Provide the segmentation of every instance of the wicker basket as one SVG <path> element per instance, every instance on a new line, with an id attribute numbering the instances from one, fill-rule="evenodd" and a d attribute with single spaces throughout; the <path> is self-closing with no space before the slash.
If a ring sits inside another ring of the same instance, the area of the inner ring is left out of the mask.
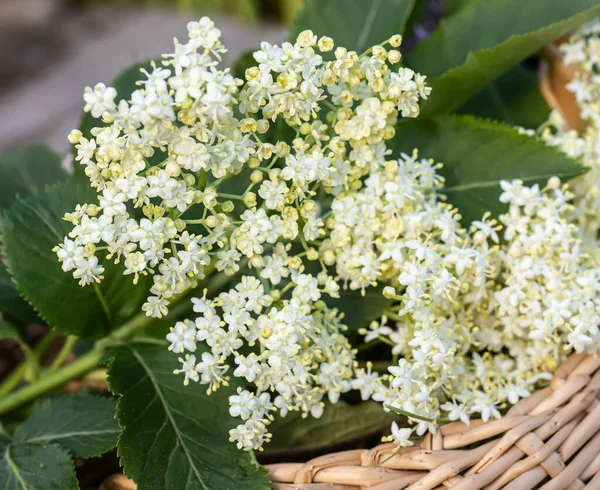
<path id="1" fill-rule="evenodd" d="M 559 111 L 566 123 L 567 129 L 578 129 L 581 125 L 581 117 L 579 108 L 574 94 L 565 87 L 574 78 L 576 71 L 575 67 L 563 64 L 563 57 L 559 49 L 560 42 L 557 42 L 544 49 L 539 71 L 540 75 L 540 90 L 550 107 Z"/>
<path id="2" fill-rule="evenodd" d="M 369 450 L 351 450 L 319 457 L 306 463 L 276 464 L 268 467 L 273 490 L 397 490 L 403 489 L 418 490 L 450 488 L 454 490 L 498 489 L 525 490 L 539 488 L 546 490 L 600 489 L 600 405 L 597 400 L 600 389 L 600 361 L 599 357 L 575 354 L 562 364 L 556 372 L 550 386 L 519 402 L 501 419 L 484 423 L 478 419 L 467 426 L 461 422 L 450 423 L 441 427 L 435 435 L 428 435 L 421 444 L 393 455 L 393 444 L 384 444 Z"/>

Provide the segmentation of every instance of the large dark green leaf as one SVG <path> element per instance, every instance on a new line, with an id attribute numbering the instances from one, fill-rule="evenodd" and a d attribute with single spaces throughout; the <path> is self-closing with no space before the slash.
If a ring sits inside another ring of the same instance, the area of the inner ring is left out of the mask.
<path id="1" fill-rule="evenodd" d="M 16 323 L 23 324 L 39 323 L 40 319 L 33 309 L 20 295 L 15 284 L 12 279 L 4 263 L 0 261 L 0 311 L 4 317 Z"/>
<path id="2" fill-rule="evenodd" d="M 600 14 L 600 5 L 597 0 L 547 0 L 543 1 L 501 0 L 472 1 L 443 21 L 430 38 L 420 44 L 412 51 L 406 54 L 405 61 L 413 70 L 428 76 L 432 91 L 430 98 L 422 104 L 422 114 L 427 115 L 450 111 L 458 107 L 510 68 L 551 42 L 555 39 L 575 30 L 585 22 Z"/>
<path id="3" fill-rule="evenodd" d="M 269 428 L 273 435 L 272 440 L 266 448 L 267 454 L 303 452 L 316 450 L 351 442 L 377 435 L 378 433 L 389 432 L 389 427 L 392 421 L 398 420 L 398 416 L 384 411 L 382 405 L 374 402 L 364 402 L 357 405 L 350 405 L 341 401 L 336 404 L 326 406 L 321 417 L 317 419 L 312 417 L 303 418 L 298 412 L 292 412 L 284 418 L 277 417 Z"/>
<path id="4" fill-rule="evenodd" d="M 71 458 L 67 452 L 55 444 L 36 444 L 30 443 L 12 444 L 5 435 L 0 434 L 0 487 L 4 490 L 78 490 L 78 485 Z"/>
<path id="5" fill-rule="evenodd" d="M 460 10 L 468 6 L 473 3 L 481 0 L 444 0 L 443 5 L 444 16 L 449 16 L 454 14 Z"/>
<path id="6" fill-rule="evenodd" d="M 550 108 L 539 89 L 538 75 L 536 71 L 528 69 L 521 65 L 517 65 L 488 86 L 481 92 L 472 98 L 459 108 L 458 112 L 501 121 L 526 128 L 536 128 L 548 119 Z"/>
<path id="7" fill-rule="evenodd" d="M 318 35 L 331 37 L 337 46 L 342 46 L 360 53 L 374 45 L 379 44 L 395 34 L 402 34 L 416 0 L 306 0 L 304 9 L 300 12 L 290 33 L 290 39 L 295 39 L 300 32 L 306 29 L 310 29 Z"/>
<path id="8" fill-rule="evenodd" d="M 506 210 L 506 206 L 497 200 L 501 193 L 500 180 L 522 179 L 526 185 L 540 184 L 545 185 L 550 177 L 557 176 L 566 181 L 588 170 L 578 165 L 563 154 L 533 138 L 520 134 L 510 126 L 500 123 L 478 119 L 471 116 L 441 116 L 440 117 L 433 120 L 413 121 L 398 127 L 397 135 L 390 146 L 396 155 L 401 151 L 409 153 L 417 147 L 421 157 L 433 159 L 444 164 L 441 173 L 446 180 L 443 192 L 458 209 L 467 223 L 482 216 L 488 210 L 495 216 Z"/>
<path id="9" fill-rule="evenodd" d="M 115 446 L 120 430 L 115 418 L 116 400 L 110 398 L 88 394 L 82 394 L 74 396 L 62 396 L 41 401 L 35 405 L 31 416 L 16 428 L 14 434 L 14 441 L 18 443 L 57 443 L 69 450 L 72 455 L 85 458 L 98 456 Z"/>
<path id="10" fill-rule="evenodd" d="M 100 285 L 81 287 L 70 273 L 63 272 L 52 248 L 62 241 L 72 228 L 71 224 L 62 219 L 65 212 L 72 211 L 77 204 L 96 202 L 95 191 L 85 184 L 72 179 L 42 193 L 14 204 L 6 213 L 2 221 L 3 254 L 7 268 L 18 285 L 19 292 L 29 301 L 48 324 L 61 331 L 83 337 L 97 338 L 106 335 L 113 326 L 137 312 L 147 291 L 148 278 L 141 278 L 142 284 L 134 286 L 129 278 L 123 276 L 120 267 L 104 260 L 105 277 Z"/>
<path id="11" fill-rule="evenodd" d="M 48 185 L 53 184 L 67 177 L 67 173 L 62 169 L 60 156 L 43 145 L 35 144 L 28 146 L 15 148 L 5 153 L 0 156 L 0 209 L 8 208 L 17 198 L 22 198 L 41 191 Z"/>
<path id="12" fill-rule="evenodd" d="M 228 397 L 232 390 L 223 388 L 211 396 L 206 395 L 206 387 L 194 382 L 185 388 L 181 380 L 172 373 L 178 366 L 177 356 L 167 350 L 166 342 L 132 342 L 112 349 L 107 356 L 112 359 L 109 364 L 109 381 L 111 390 L 122 397 L 118 401 L 117 418 L 123 430 L 118 442 L 118 453 L 126 474 L 138 484 L 139 490 L 257 490 L 268 489 L 266 472 L 256 464 L 250 454 L 238 450 L 228 439 L 228 431 L 236 424 L 228 415 Z"/>
<path id="13" fill-rule="evenodd" d="M 337 308 L 344 313 L 343 321 L 352 331 L 356 331 L 361 327 L 365 326 L 368 322 L 381 317 L 384 311 L 393 302 L 384 297 L 380 288 L 368 288 L 363 296 L 360 290 L 340 290 L 340 299 L 327 299 L 328 306 Z"/>

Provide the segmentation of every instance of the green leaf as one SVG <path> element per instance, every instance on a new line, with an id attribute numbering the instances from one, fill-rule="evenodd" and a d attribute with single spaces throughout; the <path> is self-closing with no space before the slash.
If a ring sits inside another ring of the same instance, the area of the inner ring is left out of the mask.
<path id="1" fill-rule="evenodd" d="M 65 395 L 40 401 L 35 404 L 31 416 L 16 428 L 14 434 L 14 442 L 41 443 L 56 443 L 67 449 L 74 456 L 86 458 L 99 456 L 115 446 L 120 430 L 115 418 L 116 400 L 106 397 L 88 394 L 81 394 L 74 396 Z"/>
<path id="2" fill-rule="evenodd" d="M 78 485 L 71 458 L 67 452 L 55 444 L 13 444 L 0 434 L 0 487 L 4 490 L 78 490 Z"/>
<path id="3" fill-rule="evenodd" d="M 138 311 L 146 295 L 149 278 L 140 278 L 140 283 L 135 287 L 129 278 L 123 276 L 121 268 L 106 259 L 102 262 L 105 268 L 104 279 L 100 285 L 81 287 L 70 273 L 63 272 L 52 248 L 62 241 L 72 228 L 71 224 L 62 219 L 65 212 L 72 211 L 77 204 L 96 202 L 96 192 L 87 185 L 72 179 L 37 195 L 16 203 L 7 212 L 1 223 L 3 251 L 7 268 L 18 285 L 18 289 L 48 324 L 58 330 L 81 337 L 98 338 L 106 335 L 116 325 Z"/>
<path id="4" fill-rule="evenodd" d="M 5 153 L 0 156 L 0 209 L 8 208 L 17 198 L 22 198 L 42 191 L 46 186 L 65 179 L 68 175 L 61 166 L 61 157 L 43 145 L 35 144 L 28 146 L 15 148 Z"/>
<path id="5" fill-rule="evenodd" d="M 384 411 L 382 405 L 374 402 L 364 402 L 357 405 L 350 405 L 341 401 L 335 404 L 326 406 L 321 417 L 317 419 L 312 417 L 303 418 L 298 412 L 292 412 L 284 418 L 277 417 L 268 428 L 273 435 L 271 442 L 265 448 L 267 454 L 282 453 L 288 455 L 298 452 L 311 451 L 353 442 L 361 439 L 375 436 L 379 433 L 388 432 L 391 422 L 399 418 L 395 415 Z"/>
<path id="6" fill-rule="evenodd" d="M 406 54 L 405 59 L 408 66 L 418 72 L 428 76 L 432 92 L 430 98 L 422 104 L 422 115 L 429 115 L 450 111 L 458 107 L 510 68 L 556 39 L 575 30 L 584 23 L 600 14 L 600 5 L 597 0 L 552 0 L 540 1 L 504 0 L 487 0 L 470 3 L 442 21 L 431 37 Z"/>
<path id="7" fill-rule="evenodd" d="M 529 70 L 520 64 L 504 74 L 500 78 L 489 85 L 481 92 L 472 98 L 459 108 L 458 112 L 501 121 L 513 125 L 529 128 L 537 128 L 549 118 L 550 108 L 539 90 L 539 83 L 537 71 Z"/>
<path id="8" fill-rule="evenodd" d="M 228 431 L 236 424 L 228 415 L 228 397 L 233 389 L 222 388 L 210 397 L 206 393 L 206 387 L 194 382 L 185 388 L 181 380 L 172 373 L 179 365 L 176 355 L 168 351 L 166 343 L 147 340 L 113 348 L 108 354 L 109 360 L 108 378 L 111 390 L 122 397 L 118 401 L 117 418 L 123 430 L 118 442 L 118 453 L 126 474 L 137 483 L 139 490 L 207 490 L 268 489 L 267 473 L 253 461 L 250 453 L 239 451 L 228 439 Z"/>
<path id="9" fill-rule="evenodd" d="M 396 155 L 401 151 L 410 154 L 414 148 L 418 148 L 420 157 L 431 158 L 444 165 L 440 172 L 446 179 L 443 192 L 451 203 L 459 209 L 466 224 L 481 217 L 488 210 L 495 216 L 506 211 L 507 206 L 497 200 L 501 193 L 500 180 L 521 179 L 528 186 L 535 184 L 545 185 L 550 177 L 557 176 L 566 181 L 588 170 L 556 150 L 533 138 L 520 134 L 513 128 L 505 124 L 478 119 L 471 116 L 441 116 L 432 120 L 412 121 L 399 127 L 396 136 L 389 146 Z"/>
<path id="10" fill-rule="evenodd" d="M 460 10 L 476 2 L 482 0 L 444 0 L 443 6 L 444 16 L 449 16 L 454 14 Z"/>
<path id="11" fill-rule="evenodd" d="M 352 331 L 356 331 L 371 321 L 382 316 L 383 313 L 393 301 L 384 297 L 380 288 L 367 288 L 364 295 L 360 290 L 340 290 L 340 299 L 327 299 L 328 306 L 337 308 L 344 313 L 343 321 Z"/>
<path id="12" fill-rule="evenodd" d="M 250 49 L 240 54 L 236 60 L 233 64 L 231 68 L 231 72 L 234 77 L 242 79 L 245 79 L 245 73 L 247 69 L 253 66 L 257 66 L 257 63 L 253 56 L 253 54 L 256 49 Z"/>
<path id="13" fill-rule="evenodd" d="M 23 325 L 34 323 L 40 323 L 40 319 L 31 306 L 21 296 L 4 263 L 0 261 L 0 311 L 5 319 L 9 319 L 15 323 L 19 323 Z"/>
<path id="14" fill-rule="evenodd" d="M 306 29 L 310 29 L 319 36 L 329 36 L 334 40 L 335 44 L 360 53 L 373 46 L 381 43 L 395 34 L 402 34 L 416 0 L 306 0 L 305 7 L 299 14 L 294 25 L 291 30 L 289 38 L 294 40 L 299 33 Z"/>
<path id="15" fill-rule="evenodd" d="M 21 337 L 21 333 L 15 326 L 8 322 L 0 319 L 0 341 L 10 338 L 14 339 Z"/>

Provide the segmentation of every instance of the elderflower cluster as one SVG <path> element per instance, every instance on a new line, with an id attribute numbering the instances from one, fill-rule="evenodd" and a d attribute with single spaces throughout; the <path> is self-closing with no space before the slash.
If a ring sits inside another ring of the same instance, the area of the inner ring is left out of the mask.
<path id="1" fill-rule="evenodd" d="M 574 94 L 581 117 L 582 123 L 580 128 L 570 128 L 558 110 L 552 111 L 549 119 L 538 131 L 538 136 L 550 145 L 557 147 L 568 156 L 591 169 L 588 173 L 572 181 L 570 188 L 575 195 L 572 219 L 585 234 L 585 239 L 591 243 L 596 243 L 600 232 L 600 219 L 598 211 L 600 207 L 600 18 L 585 25 L 567 42 L 559 46 L 564 55 L 563 62 L 574 70 L 574 78 L 565 87 Z"/>
<path id="2" fill-rule="evenodd" d="M 371 365 L 355 371 L 352 387 L 361 391 L 362 398 L 382 402 L 386 408 L 406 414 L 416 423 L 417 436 L 436 429 L 436 423 L 444 419 L 468 422 L 473 414 L 485 420 L 500 416 L 503 407 L 531 394 L 541 380 L 549 380 L 555 366 L 570 351 L 594 351 L 600 344 L 600 298 L 600 255 L 584 244 L 580 231 L 570 220 L 573 196 L 562 187 L 558 178 L 552 178 L 545 189 L 524 187 L 521 181 L 503 182 L 500 200 L 510 206 L 508 212 L 500 216 L 499 223 L 485 215 L 482 220 L 473 222 L 469 229 L 462 227 L 457 211 L 439 198 L 442 181 L 431 162 L 403 156 L 403 160 L 388 163 L 378 172 L 371 173 L 361 190 L 335 199 L 328 225 L 331 229 L 331 243 L 324 239 L 323 246 L 339 258 L 338 274 L 357 286 L 388 284 L 383 293 L 391 302 L 384 317 L 362 330 L 367 347 L 382 342 L 390 345 L 395 362 L 382 376 Z M 410 445 L 410 433 L 394 426 L 391 439 L 401 446 Z"/>
<path id="3" fill-rule="evenodd" d="M 310 31 L 301 32 L 295 43 L 264 44 L 253 54 L 256 65 L 247 69 L 243 81 L 217 66 L 224 49 L 218 28 L 207 18 L 188 24 L 189 40 L 185 45 L 175 41 L 175 51 L 143 74 L 129 100 L 121 98 L 114 88 L 100 84 L 85 90 L 85 110 L 103 121 L 86 136 L 76 130 L 69 135 L 92 186 L 98 192 L 98 202 L 83 204 L 64 218 L 74 224 L 71 232 L 55 250 L 63 268 L 83 285 L 101 282 L 104 270 L 102 258 L 123 263 L 123 272 L 135 281 L 151 279 L 150 295 L 142 308 L 150 317 L 166 316 L 170 304 L 216 272 L 231 279 L 231 288 L 212 299 L 198 297 L 193 305 L 200 317 L 176 324 L 169 335 L 170 349 L 181 355 L 183 379 L 207 384 L 210 392 L 227 383 L 229 372 L 253 386 L 230 398 L 231 413 L 244 422 L 231 432 L 231 439 L 244 449 L 259 449 L 270 437 L 266 428 L 275 410 L 283 414 L 293 410 L 319 417 L 325 396 L 332 402 L 351 387 L 355 357 L 342 332 L 341 314 L 325 305 L 325 299 L 339 297 L 341 279 L 328 265 L 338 263 L 335 250 L 321 247 L 331 230 L 326 225 L 331 200 L 361 187 L 363 178 L 383 165 L 389 152 L 385 142 L 394 136 L 398 118 L 418 116 L 419 101 L 430 94 L 424 77 L 404 67 L 392 68 L 400 59 L 400 35 L 359 54 L 337 46 L 327 37 L 318 38 Z M 331 61 L 324 61 L 323 53 L 333 52 Z"/>
<path id="4" fill-rule="evenodd" d="M 277 409 L 283 417 L 290 411 L 299 411 L 319 418 L 323 410 L 324 395 L 333 403 L 338 401 L 340 394 L 349 390 L 354 358 L 350 345 L 342 332 L 347 329 L 336 309 L 327 308 L 323 302 L 315 301 L 320 295 L 317 281 L 299 273 L 295 278 L 290 299 L 276 301 L 277 295 L 267 293 L 258 279 L 245 275 L 236 286 L 213 299 L 193 298 L 194 310 L 201 315 L 193 321 L 178 322 L 167 337 L 174 352 L 187 353 L 182 361 L 183 367 L 175 372 L 185 374 L 185 385 L 191 380 L 209 385 L 209 393 L 228 381 L 227 372 L 234 366 L 233 376 L 253 385 L 255 390 L 238 389 L 238 394 L 230 397 L 230 414 L 245 421 L 230 432 L 232 441 L 245 450 L 258 449 L 271 438 L 266 428 L 273 419 L 271 412 Z M 194 354 L 198 341 L 208 346 L 210 350 L 202 352 L 200 363 Z"/>

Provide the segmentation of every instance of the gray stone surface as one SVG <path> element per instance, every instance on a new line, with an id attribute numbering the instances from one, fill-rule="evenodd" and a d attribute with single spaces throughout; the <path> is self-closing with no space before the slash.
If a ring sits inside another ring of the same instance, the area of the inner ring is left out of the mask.
<path id="1" fill-rule="evenodd" d="M 37 75 L 25 79 L 0 93 L 0 151 L 28 142 L 44 142 L 60 153 L 67 153 L 69 144 L 66 138 L 70 130 L 77 127 L 83 106 L 82 94 L 85 87 L 100 82 L 108 83 L 121 71 L 136 62 L 156 57 L 163 53 L 171 51 L 173 38 L 185 39 L 187 22 L 201 17 L 201 13 L 176 13 L 164 10 L 127 10 L 112 8 L 81 13 L 60 25 L 67 51 L 62 57 L 57 53 L 57 61 L 47 60 L 48 67 Z M 285 37 L 284 28 L 276 25 L 251 25 L 227 16 L 211 15 L 223 33 L 222 40 L 229 50 L 223 62 L 226 67 L 242 52 L 256 46 L 263 40 L 279 42 Z"/>

